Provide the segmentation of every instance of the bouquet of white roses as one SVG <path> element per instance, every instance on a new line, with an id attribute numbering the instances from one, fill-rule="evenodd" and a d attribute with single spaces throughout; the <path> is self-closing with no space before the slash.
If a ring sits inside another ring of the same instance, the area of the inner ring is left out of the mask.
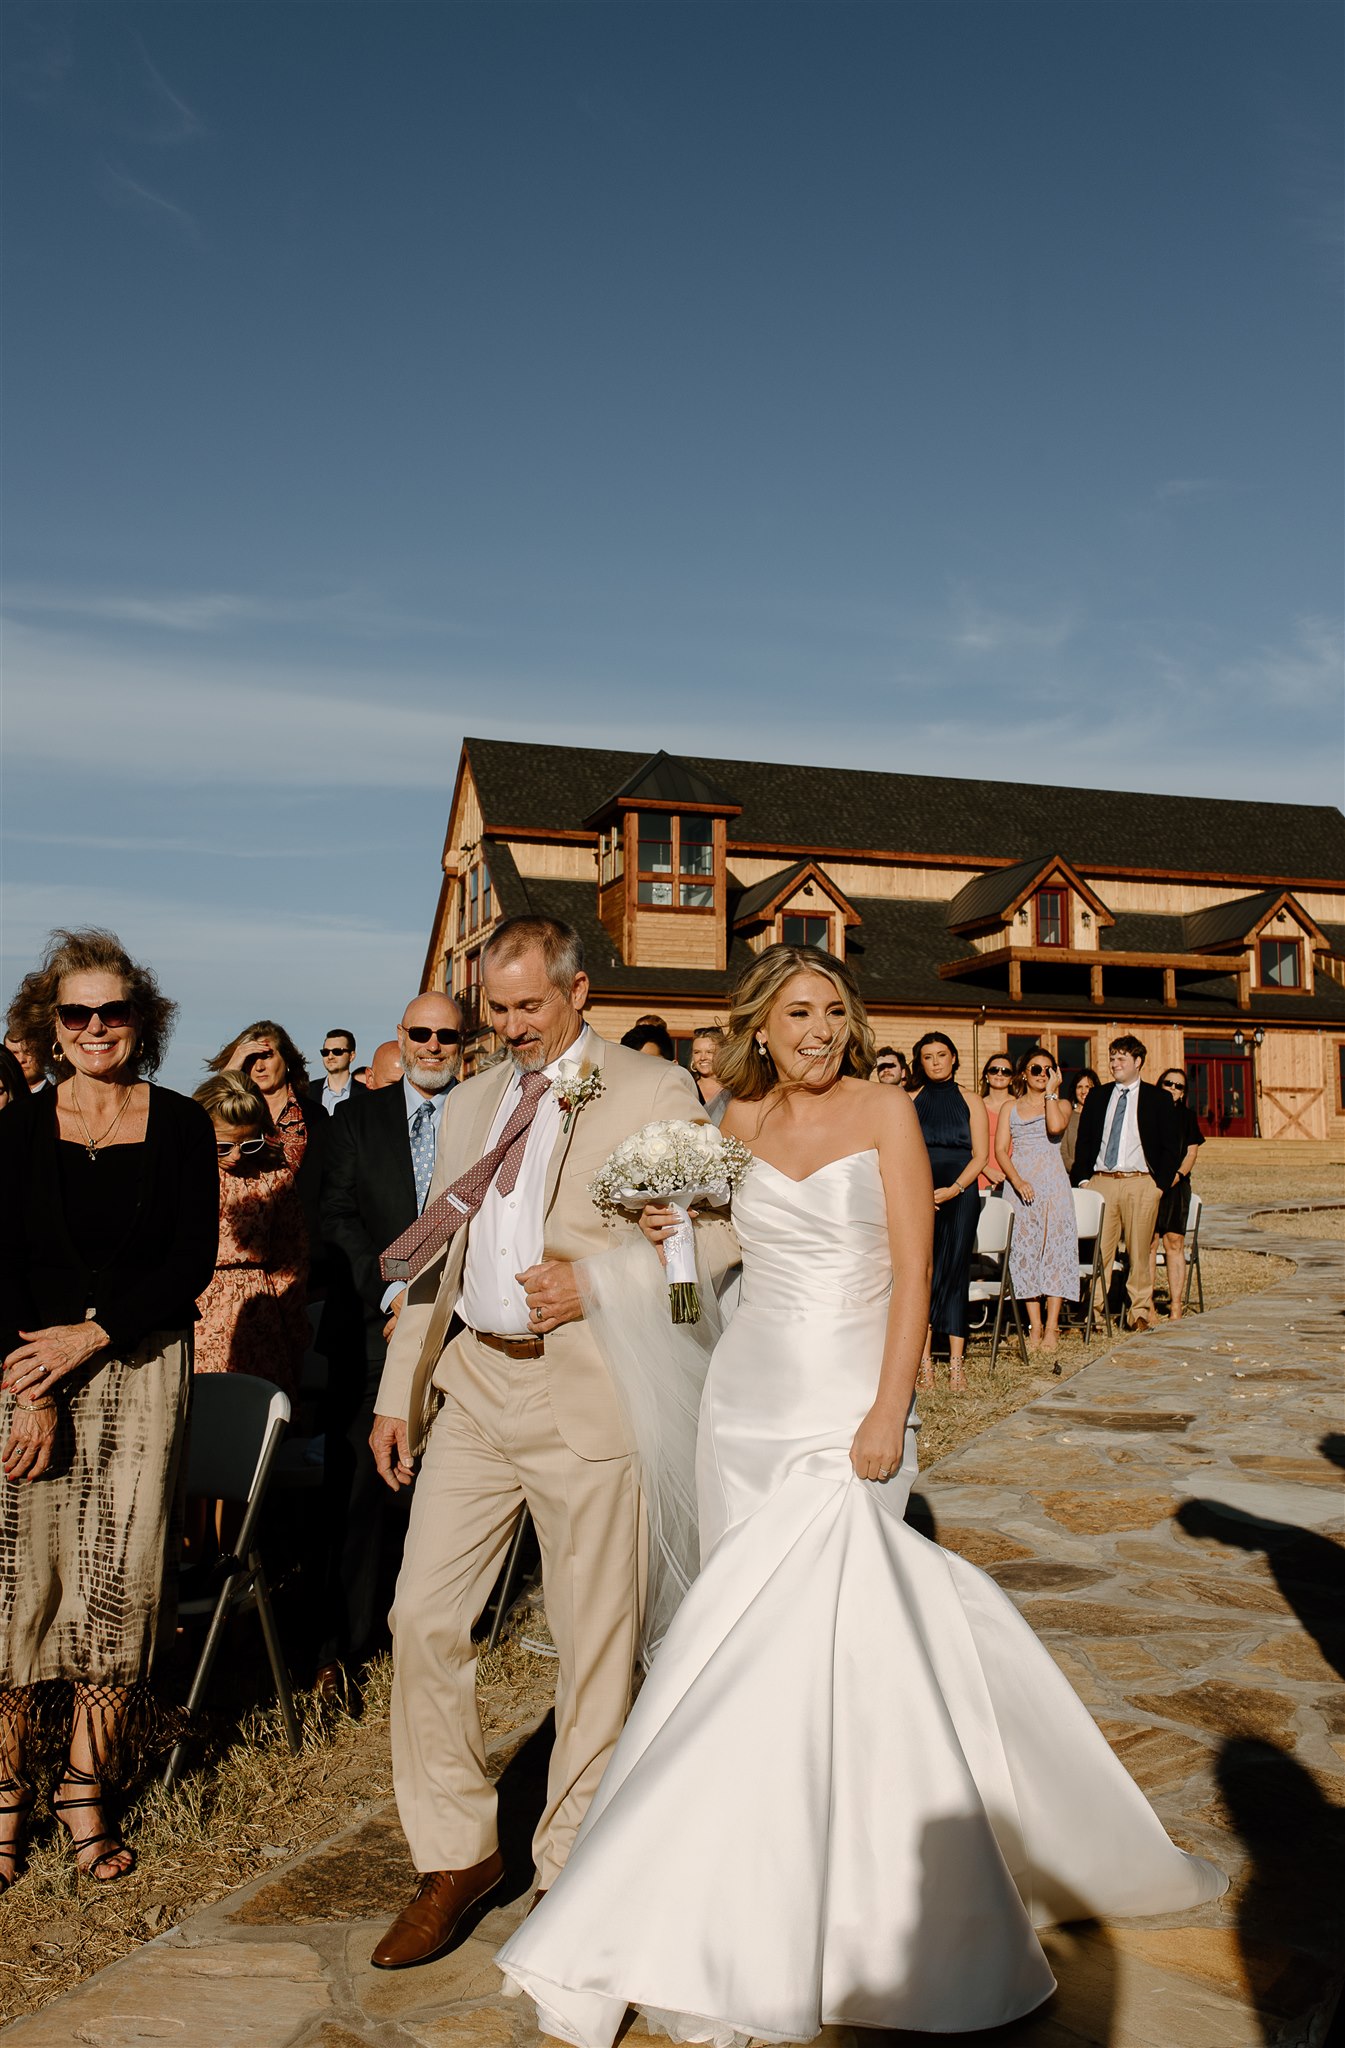
<path id="1" fill-rule="evenodd" d="M 596 1204 L 608 1218 L 656 1203 L 678 1209 L 683 1223 L 663 1244 L 673 1322 L 696 1323 L 701 1313 L 690 1207 L 701 1200 L 722 1207 L 747 1173 L 753 1156 L 746 1146 L 707 1122 L 673 1120 L 650 1123 L 617 1146 L 589 1187 Z"/>

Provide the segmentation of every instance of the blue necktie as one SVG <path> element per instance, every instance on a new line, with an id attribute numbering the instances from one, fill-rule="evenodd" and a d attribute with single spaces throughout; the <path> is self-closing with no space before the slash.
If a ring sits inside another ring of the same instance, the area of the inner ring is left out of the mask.
<path id="1" fill-rule="evenodd" d="M 410 1126 L 410 1140 L 418 1213 L 423 1210 L 433 1174 L 435 1155 L 434 1112 L 432 1103 L 424 1102 L 416 1111 Z"/>
<path id="2" fill-rule="evenodd" d="M 1102 1164 L 1103 1172 L 1113 1171 L 1118 1167 L 1127 1106 L 1127 1091 L 1118 1087 L 1114 1098 L 1112 1122 L 1107 1137 Z"/>

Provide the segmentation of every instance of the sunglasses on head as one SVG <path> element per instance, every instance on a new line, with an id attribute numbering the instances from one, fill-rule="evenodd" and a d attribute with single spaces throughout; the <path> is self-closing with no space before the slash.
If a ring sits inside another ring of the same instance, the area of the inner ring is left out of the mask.
<path id="1" fill-rule="evenodd" d="M 63 1028 L 74 1033 L 85 1030 L 96 1015 L 106 1027 L 115 1029 L 131 1025 L 135 1016 L 134 1006 L 126 999 L 93 1006 L 76 1003 L 57 1004 L 56 1014 Z"/>
<path id="2" fill-rule="evenodd" d="M 236 1150 L 243 1156 L 253 1156 L 265 1149 L 267 1140 L 257 1137 L 242 1141 L 217 1142 L 216 1147 L 217 1155 L 224 1159 Z"/>
<path id="3" fill-rule="evenodd" d="M 457 1029 L 443 1029 L 420 1026 L 404 1027 L 405 1035 L 412 1042 L 418 1045 L 425 1045 L 432 1040 L 442 1046 L 453 1047 L 459 1046 L 462 1041 L 462 1034 Z"/>

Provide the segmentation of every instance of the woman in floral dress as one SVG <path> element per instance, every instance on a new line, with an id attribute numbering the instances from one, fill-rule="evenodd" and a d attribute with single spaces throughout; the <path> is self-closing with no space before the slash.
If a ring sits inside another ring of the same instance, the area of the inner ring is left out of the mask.
<path id="1" fill-rule="evenodd" d="M 311 1336 L 306 1306 L 308 1244 L 302 1203 L 264 1098 L 243 1074 L 231 1070 L 216 1074 L 194 1094 L 214 1124 L 220 1177 L 219 1247 L 215 1274 L 198 1304 L 200 1318 L 195 1331 L 194 1368 L 197 1372 L 245 1372 L 271 1380 L 297 1404 L 300 1365 Z"/>
<path id="2" fill-rule="evenodd" d="M 1004 1175 L 1004 1190 L 1015 1211 L 1009 1273 L 1015 1297 L 1026 1304 L 1029 1326 L 1028 1350 L 1052 1356 L 1057 1352 L 1061 1304 L 1078 1300 L 1078 1240 L 1071 1186 L 1060 1152 L 1060 1140 L 1070 1121 L 1071 1107 L 1059 1099 L 1060 1074 L 1050 1054 L 1037 1045 L 1018 1060 L 1014 1085 L 1017 1100 L 997 1119 L 996 1154 Z"/>

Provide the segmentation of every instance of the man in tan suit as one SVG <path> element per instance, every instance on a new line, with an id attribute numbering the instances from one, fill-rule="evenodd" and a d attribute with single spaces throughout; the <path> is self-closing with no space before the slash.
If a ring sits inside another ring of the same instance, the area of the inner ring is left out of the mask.
<path id="1" fill-rule="evenodd" d="M 588 988 L 578 934 L 551 919 L 515 918 L 498 927 L 482 957 L 484 992 L 491 1023 L 512 1057 L 454 1090 L 445 1107 L 427 1208 L 498 1145 L 506 1125 L 537 1101 L 520 1163 L 497 1171 L 478 1209 L 403 1294 L 378 1396 L 371 1445 L 388 1485 L 409 1486 L 421 1461 L 394 1608 L 393 1772 L 400 1817 L 422 1884 L 374 1951 L 374 1964 L 392 1969 L 431 1960 L 448 1946 L 465 1911 L 500 1882 L 495 1790 L 486 1777 L 471 1638 L 525 1501 L 537 1528 L 548 1622 L 560 1657 L 547 1805 L 533 1841 L 539 1891 L 559 1873 L 628 1712 L 642 1599 L 642 1516 L 633 1466 L 613 1387 L 584 1318 L 572 1264 L 612 1246 L 588 1185 L 614 1147 L 650 1119 L 705 1119 L 693 1081 L 680 1067 L 606 1043 L 582 1019 Z M 572 1108 L 574 1062 L 598 1079 L 581 1105 Z M 733 1258 L 731 1233 L 711 1223 L 714 1266 Z M 538 1073 L 553 1084 L 536 1096 Z"/>

